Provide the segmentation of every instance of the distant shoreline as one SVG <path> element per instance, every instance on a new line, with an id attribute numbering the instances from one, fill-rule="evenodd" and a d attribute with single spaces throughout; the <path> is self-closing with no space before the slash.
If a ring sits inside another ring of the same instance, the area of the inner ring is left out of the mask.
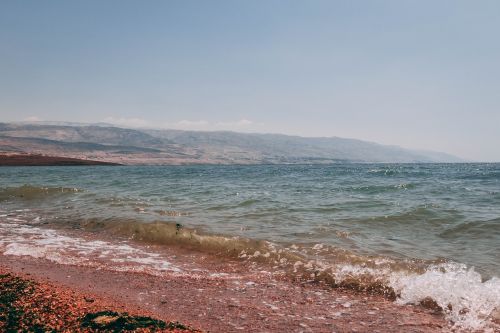
<path id="1" fill-rule="evenodd" d="M 83 165 L 87 166 L 92 165 L 112 165 L 116 166 L 121 164 L 117 163 L 98 161 L 65 157 L 55 156 L 50 156 L 34 154 L 0 154 L 0 166 L 79 166 Z"/>
<path id="2" fill-rule="evenodd" d="M 130 165 L 139 165 L 222 164 L 302 164 L 355 163 L 402 163 L 465 162 L 462 158 L 439 152 L 413 150 L 366 141 L 335 137 L 305 137 L 276 134 L 264 134 L 229 132 L 216 132 L 134 129 L 109 126 L 108 127 L 84 125 L 80 126 L 0 123 L 0 153 L 33 153 L 56 156 L 66 156 L 79 159 L 92 158 L 102 161 L 107 161 Z"/>

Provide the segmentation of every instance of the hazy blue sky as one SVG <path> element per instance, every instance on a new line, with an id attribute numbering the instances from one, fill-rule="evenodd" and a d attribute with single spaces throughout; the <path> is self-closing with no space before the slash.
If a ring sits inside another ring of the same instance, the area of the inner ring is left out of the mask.
<path id="1" fill-rule="evenodd" d="M 477 160 L 500 160 L 500 1 L 359 1 L 355 0 L 337 1 L 167 1 L 44 1 L 2 0 L 0 4 L 0 121 L 38 120 L 56 120 L 90 122 L 106 121 L 123 125 L 212 130 L 217 129 L 295 134 L 307 136 L 333 136 L 350 137 L 413 148 L 438 150 Z"/>

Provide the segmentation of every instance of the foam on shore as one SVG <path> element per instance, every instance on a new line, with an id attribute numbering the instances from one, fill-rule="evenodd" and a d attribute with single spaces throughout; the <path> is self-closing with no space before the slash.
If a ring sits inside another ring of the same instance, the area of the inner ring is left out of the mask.
<path id="1" fill-rule="evenodd" d="M 497 316 L 500 308 L 500 280 L 495 277 L 484 282 L 480 274 L 464 265 L 451 262 L 436 263 L 431 265 L 399 262 L 390 258 L 370 258 L 359 256 L 341 249 L 332 248 L 322 244 L 312 246 L 292 245 L 285 247 L 270 242 L 247 240 L 236 237 L 198 234 L 192 230 L 182 229 L 177 226 L 156 224 L 129 225 L 116 223 L 107 226 L 119 235 L 131 235 L 129 230 L 135 230 L 131 238 L 165 244 L 175 244 L 205 253 L 221 254 L 241 260 L 253 262 L 270 271 L 279 271 L 312 281 L 321 281 L 337 286 L 372 291 L 381 291 L 390 295 L 400 304 L 419 304 L 430 298 L 440 308 L 455 328 L 466 330 L 488 329 L 492 324 L 491 319 Z M 124 239 L 115 241 L 89 240 L 84 235 L 76 237 L 63 231 L 25 224 L 20 217 L 3 214 L 0 221 L 0 251 L 7 255 L 41 258 L 61 264 L 88 266 L 120 271 L 144 272 L 152 275 L 171 274 L 197 274 L 172 263 L 167 257 L 134 245 Z"/>
<path id="2" fill-rule="evenodd" d="M 156 274 L 164 272 L 182 272 L 181 268 L 175 266 L 160 254 L 146 251 L 123 242 L 114 243 L 96 240 L 89 240 L 78 237 L 69 237 L 56 230 L 41 228 L 13 223 L 0 223 L 0 250 L 6 255 L 27 256 L 46 259 L 61 264 L 66 264 L 99 267 L 115 270 L 125 270 L 146 272 Z"/>

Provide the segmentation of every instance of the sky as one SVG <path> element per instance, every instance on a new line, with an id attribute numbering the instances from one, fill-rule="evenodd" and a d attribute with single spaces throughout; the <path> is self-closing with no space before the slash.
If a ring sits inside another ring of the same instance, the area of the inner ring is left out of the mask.
<path id="1" fill-rule="evenodd" d="M 247 1 L 135 0 L 75 1 L 1 0 L 0 5 L 0 121 L 45 121 L 106 122 L 122 126 L 294 134 L 304 136 L 334 136 L 360 139 L 410 148 L 443 151 L 474 161 L 500 161 L 500 1 L 421 0 L 367 1 L 356 0 L 334 1 L 255 0 Z"/>

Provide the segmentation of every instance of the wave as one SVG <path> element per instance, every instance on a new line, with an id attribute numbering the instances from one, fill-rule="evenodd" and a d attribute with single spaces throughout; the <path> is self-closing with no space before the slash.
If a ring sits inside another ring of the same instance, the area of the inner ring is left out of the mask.
<path id="1" fill-rule="evenodd" d="M 78 188 L 58 187 L 45 187 L 29 185 L 22 185 L 24 186 L 14 187 L 0 188 L 0 201 L 10 200 L 10 199 L 33 200 L 43 198 L 50 196 L 59 195 L 70 195 L 76 193 L 84 191 Z"/>
<path id="2" fill-rule="evenodd" d="M 417 185 L 413 183 L 401 183 L 394 185 L 379 185 L 361 186 L 348 188 L 345 190 L 357 193 L 366 194 L 376 194 L 396 191 L 401 190 L 408 190 L 413 189 L 417 187 Z"/>
<path id="3" fill-rule="evenodd" d="M 393 227 L 397 225 L 405 225 L 413 223 L 418 223 L 420 226 L 423 222 L 438 225 L 452 221 L 459 221 L 465 218 L 458 210 L 450 209 L 443 209 L 436 205 L 422 205 L 420 206 L 415 206 L 403 211 L 387 213 L 387 215 L 372 216 L 355 220 L 356 222 L 362 224 L 367 224 L 372 225 L 376 223 L 384 224 L 388 224 L 389 227 Z"/>
<path id="4" fill-rule="evenodd" d="M 443 312 L 456 328 L 462 328 L 470 330 L 478 330 L 486 328 L 490 323 L 492 319 L 500 317 L 500 279 L 494 277 L 487 281 L 482 281 L 481 275 L 465 265 L 456 263 L 445 263 L 438 265 L 432 265 L 422 274 L 392 274 L 389 278 L 389 284 L 396 292 L 398 296 L 396 302 L 403 304 L 415 304 L 424 303 L 429 300 Z"/>
<path id="5" fill-rule="evenodd" d="M 370 174 L 379 175 L 390 176 L 402 173 L 402 171 L 401 169 L 383 168 L 378 168 L 374 169 L 371 169 L 366 172 Z"/>
<path id="6" fill-rule="evenodd" d="M 458 225 L 451 227 L 439 234 L 440 237 L 450 239 L 454 239 L 458 238 L 462 236 L 466 236 L 470 238 L 476 238 L 484 240 L 490 238 L 494 240 L 498 239 L 500 236 L 500 218 L 483 221 L 477 221 L 462 223 Z"/>
<path id="7" fill-rule="evenodd" d="M 304 207 L 290 208 L 286 209 L 286 212 L 299 213 L 323 213 L 321 214 L 335 213 L 340 211 L 343 209 L 335 205 L 322 205 L 324 206 L 312 207 Z"/>
<path id="8" fill-rule="evenodd" d="M 78 225 L 85 230 L 95 232 L 104 232 L 115 235 L 142 242 L 164 245 L 172 245 L 203 252 L 237 258 L 242 252 L 261 251 L 262 253 L 269 251 L 270 242 L 265 241 L 248 239 L 240 237 L 230 237 L 205 233 L 196 229 L 183 227 L 181 224 L 169 222 L 156 222 L 146 223 L 141 221 L 111 218 L 109 219 L 89 219 L 78 222 Z"/>
<path id="9" fill-rule="evenodd" d="M 220 204 L 222 205 L 217 205 L 207 208 L 207 210 L 212 211 L 217 211 L 233 209 L 245 207 L 249 207 L 257 204 L 261 202 L 263 202 L 259 199 L 250 199 L 252 198 L 241 201 L 235 204 L 228 205 Z"/>
<path id="10" fill-rule="evenodd" d="M 199 230 L 184 227 L 177 223 L 160 222 L 146 223 L 133 220 L 111 219 L 104 220 L 90 219 L 78 223 L 86 231 L 105 232 L 142 242 L 175 246 L 239 260 L 254 262 L 270 269 L 278 269 L 293 278 L 315 282 L 320 282 L 336 288 L 345 288 L 363 292 L 378 293 L 401 304 L 418 304 L 430 306 L 443 312 L 456 328 L 479 329 L 484 328 L 488 324 L 492 317 L 500 315 L 500 281 L 496 276 L 484 282 L 479 273 L 465 265 L 445 260 L 436 260 L 398 259 L 380 256 L 362 256 L 343 249 L 322 244 L 278 244 L 267 241 L 204 233 Z"/>
<path id="11" fill-rule="evenodd" d="M 406 167 L 401 166 L 399 167 L 387 167 L 375 168 L 367 170 L 366 173 L 373 177 L 395 177 L 393 178 L 400 177 L 418 177 L 416 178 L 424 177 L 429 175 L 429 171 L 422 167 L 418 168 L 410 167 L 406 166 Z"/>
<path id="12" fill-rule="evenodd" d="M 481 181 L 488 180 L 499 180 L 500 178 L 500 172 L 497 170 L 490 170 L 484 169 L 486 170 L 477 170 L 474 172 L 468 173 L 458 177 L 459 179 L 468 180 L 483 180 Z"/>
<path id="13" fill-rule="evenodd" d="M 90 240 L 83 237 L 68 236 L 52 229 L 42 228 L 27 225 L 6 223 L 0 221 L 0 250 L 4 255 L 27 256 L 49 260 L 60 264 L 86 266 L 121 271 L 123 270 L 148 273 L 158 275 L 165 271 L 174 272 L 181 272 L 181 269 L 163 258 L 158 254 L 121 242 L 113 242 L 98 240 Z"/>
<path id="14" fill-rule="evenodd" d="M 344 288 L 364 292 L 381 294 L 401 304 L 415 304 L 430 305 L 443 312 L 456 328 L 479 329 L 487 327 L 492 317 L 500 315 L 500 281 L 496 276 L 484 282 L 481 275 L 465 265 L 444 260 L 432 261 L 409 259 L 404 260 L 381 256 L 363 256 L 344 249 L 322 244 L 277 244 L 269 241 L 227 236 L 205 233 L 201 230 L 184 227 L 178 223 L 160 222 L 146 223 L 138 220 L 113 218 L 107 219 L 94 219 L 77 220 L 53 222 L 43 228 L 37 227 L 26 228 L 21 225 L 19 230 L 27 230 L 28 234 L 22 245 L 7 245 L 5 254 L 18 255 L 35 255 L 72 264 L 88 264 L 83 257 L 73 256 L 67 260 L 63 258 L 69 252 L 64 248 L 68 246 L 76 253 L 83 251 L 96 251 L 105 245 L 106 253 L 113 253 L 111 266 L 120 269 L 131 269 L 155 274 L 173 268 L 164 264 L 152 254 L 133 251 L 123 245 L 119 238 L 145 243 L 174 246 L 256 264 L 264 270 L 279 271 L 293 279 L 325 284 L 337 288 Z M 100 234 L 105 233 L 120 244 L 116 252 L 110 243 L 101 241 L 90 242 L 59 235 L 45 228 L 50 226 L 59 228 L 81 229 L 85 231 Z M 28 243 L 46 233 L 48 238 L 34 244 Z M 21 244 L 19 237 L 12 240 Z"/>

